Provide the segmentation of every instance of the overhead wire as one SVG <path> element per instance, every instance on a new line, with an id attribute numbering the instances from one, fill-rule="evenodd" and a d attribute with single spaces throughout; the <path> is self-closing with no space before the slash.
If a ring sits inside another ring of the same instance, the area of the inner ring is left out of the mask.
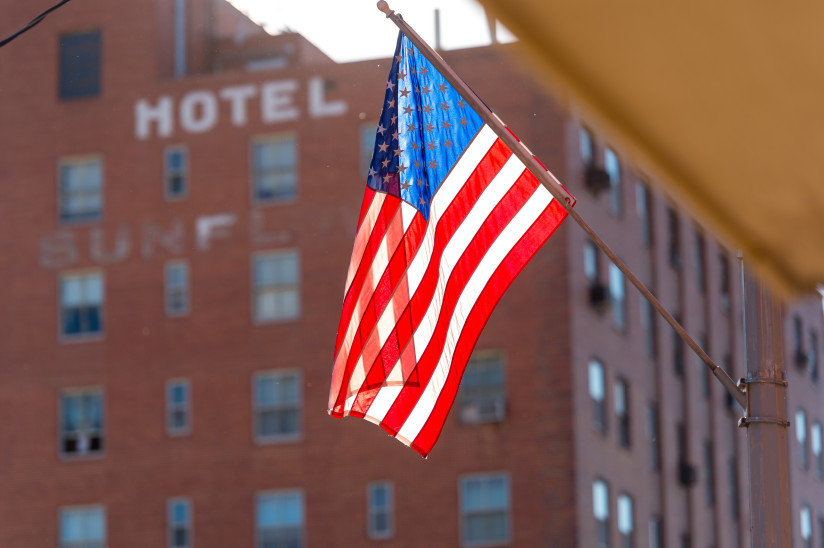
<path id="1" fill-rule="evenodd" d="M 0 40 L 0 47 L 4 46 L 16 38 L 29 30 L 44 20 L 48 14 L 49 14 L 70 1 L 71 0 L 62 0 L 37 16 L 21 29 L 4 39 Z"/>

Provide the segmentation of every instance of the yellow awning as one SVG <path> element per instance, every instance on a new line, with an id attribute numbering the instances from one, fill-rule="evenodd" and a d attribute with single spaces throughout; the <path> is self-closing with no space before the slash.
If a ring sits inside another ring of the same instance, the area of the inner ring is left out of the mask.
<path id="1" fill-rule="evenodd" d="M 824 30 L 824 3 L 706 2 L 684 4 L 647 0 L 614 2 L 524 0 L 481 0 L 485 7 L 517 35 L 532 57 L 528 58 L 564 103 L 613 143 L 638 168 L 663 187 L 731 245 L 739 248 L 782 294 L 810 291 L 824 281 Z"/>

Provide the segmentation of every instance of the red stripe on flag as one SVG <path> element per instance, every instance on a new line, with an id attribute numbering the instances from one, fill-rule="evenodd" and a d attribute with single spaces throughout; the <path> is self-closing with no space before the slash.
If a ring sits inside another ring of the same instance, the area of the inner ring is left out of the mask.
<path id="1" fill-rule="evenodd" d="M 492 243 L 527 201 L 538 186 L 538 182 L 526 171 L 498 203 L 474 236 L 472 241 L 456 264 L 446 285 L 437 323 L 426 349 L 418 361 L 417 369 L 419 386 L 406 385 L 383 419 L 382 426 L 393 435 L 397 434 L 413 409 L 430 379 L 442 355 L 449 324 L 456 306 L 465 286 Z"/>
<path id="2" fill-rule="evenodd" d="M 480 196 L 512 154 L 510 150 L 498 139 L 486 154 L 467 181 L 437 221 L 434 244 L 425 274 L 418 289 L 408 302 L 408 312 L 401 314 L 399 319 L 412 324 L 399 335 L 396 329 L 390 336 L 380 355 L 374 355 L 367 350 L 378 335 L 373 329 L 375 318 L 363 319 L 357 335 L 364 337 L 366 333 L 371 333 L 369 342 L 363 345 L 363 352 L 359 349 L 351 348 L 345 369 L 350 370 L 357 361 L 358 353 L 362 353 L 364 361 L 368 366 L 370 377 L 366 383 L 365 392 L 376 387 L 378 374 L 373 372 L 377 364 L 383 371 L 384 365 L 390 362 L 394 365 L 410 340 L 426 311 L 437 288 L 439 266 L 443 251 Z M 364 397 L 359 394 L 356 405 L 360 408 L 365 409 Z M 419 382 L 419 379 L 412 379 L 412 383 Z M 346 375 L 344 379 L 349 380 L 350 375 Z M 407 303 L 398 303 L 406 307 Z M 345 385 L 342 391 L 347 392 Z M 417 368 L 412 369 L 417 374 Z M 341 400 L 340 396 L 336 404 Z"/>
<path id="3" fill-rule="evenodd" d="M 469 315 L 456 346 L 447 379 L 441 391 L 436 404 L 425 424 L 411 446 L 424 457 L 428 455 L 440 435 L 447 416 L 453 404 L 466 365 L 481 331 L 486 324 L 489 316 L 506 290 L 542 245 L 554 232 L 567 215 L 566 209 L 554 199 L 497 268 Z"/>

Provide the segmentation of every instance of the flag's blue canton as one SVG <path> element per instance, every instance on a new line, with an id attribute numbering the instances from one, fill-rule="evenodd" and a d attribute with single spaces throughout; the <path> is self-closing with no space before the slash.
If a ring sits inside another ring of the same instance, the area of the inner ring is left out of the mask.
<path id="1" fill-rule="evenodd" d="M 410 41 L 401 33 L 398 40 L 389 78 L 386 85 L 385 102 L 377 131 L 375 147 L 367 181 L 369 187 L 398 197 L 415 206 L 428 221 L 430 200 L 444 179 L 483 123 L 479 116 Z"/>

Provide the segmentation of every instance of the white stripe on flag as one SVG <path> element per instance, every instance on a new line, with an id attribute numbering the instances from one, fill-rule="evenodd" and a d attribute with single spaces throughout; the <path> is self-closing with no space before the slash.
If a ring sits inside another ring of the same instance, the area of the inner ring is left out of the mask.
<path id="1" fill-rule="evenodd" d="M 548 191 L 540 185 L 530 198 L 502 232 L 489 249 L 472 275 L 460 297 L 450 322 L 444 351 L 430 380 L 413 410 L 396 436 L 405 443 L 411 444 L 423 427 L 435 406 L 444 384 L 451 366 L 452 354 L 466 319 L 490 278 L 498 266 L 545 209 L 552 199 Z"/>
<path id="2" fill-rule="evenodd" d="M 386 193 L 375 193 L 365 216 L 357 233 L 355 243 L 353 247 L 353 253 L 351 258 L 344 291 L 344 296 L 348 291 L 350 286 L 361 262 L 364 251 L 376 219 L 384 202 Z"/>
<path id="3" fill-rule="evenodd" d="M 432 299 L 413 336 L 416 353 L 416 360 L 420 359 L 436 327 L 445 288 L 454 267 L 483 223 L 524 171 L 524 166 L 515 156 L 511 156 L 480 196 L 445 248 L 438 266 L 438 286 Z M 381 421 L 393 402 L 384 401 L 391 394 L 380 391 L 372 404 L 368 413 Z M 350 390 L 356 390 L 360 388 L 350 384 Z M 400 367 L 397 362 L 393 368 Z M 410 283 L 410 294 L 413 291 Z M 430 226 L 434 224 L 430 218 Z M 427 270 L 425 265 L 422 270 Z M 434 239 L 434 231 L 431 239 Z M 431 234 L 427 233 L 427 239 Z"/>

